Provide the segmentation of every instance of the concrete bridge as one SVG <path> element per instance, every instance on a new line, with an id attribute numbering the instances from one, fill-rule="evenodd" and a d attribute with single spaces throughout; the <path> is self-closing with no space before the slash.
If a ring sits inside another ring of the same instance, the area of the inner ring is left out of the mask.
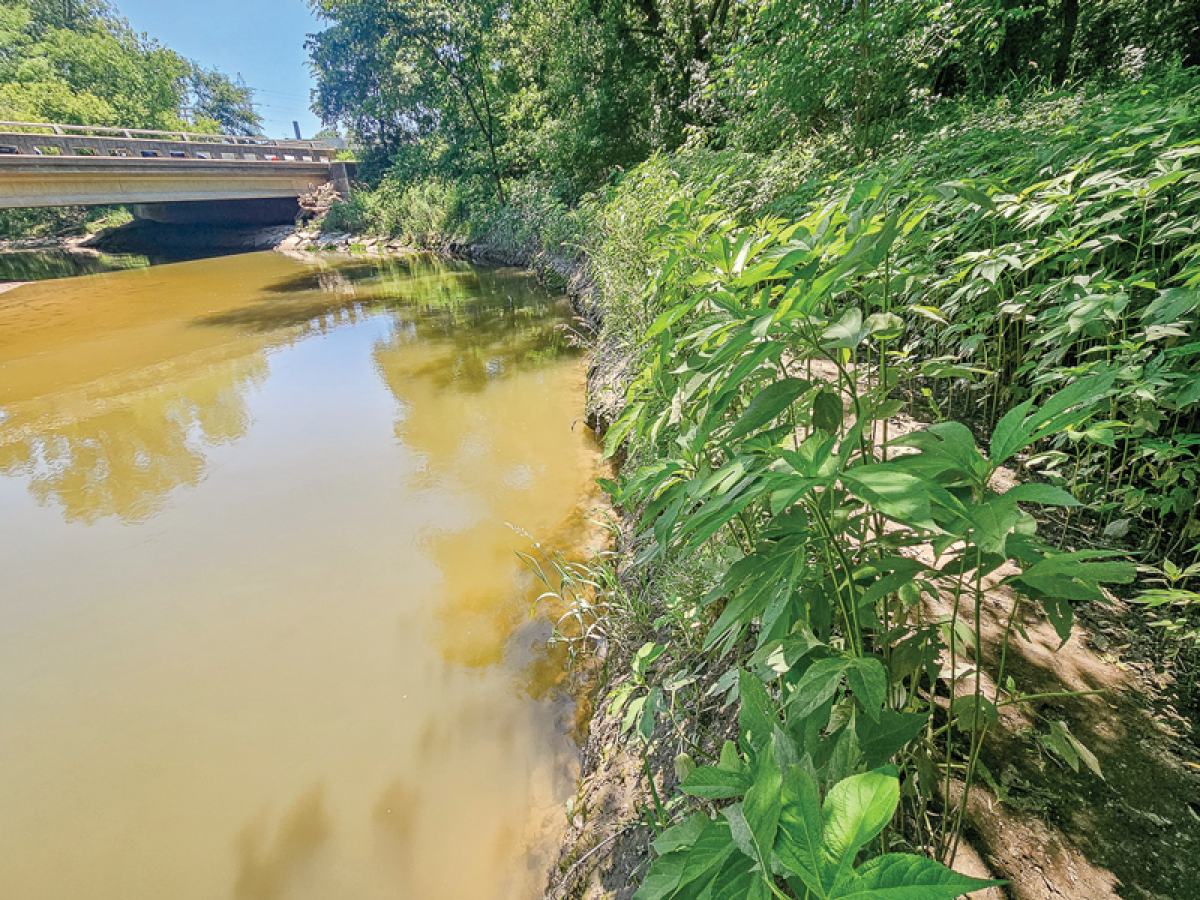
<path id="1" fill-rule="evenodd" d="M 299 197 L 328 182 L 346 197 L 355 164 L 333 160 L 334 148 L 320 141 L 277 141 L 264 138 L 0 121 L 0 208 L 107 205 L 130 205 L 137 217 L 166 222 L 220 224 L 282 224 L 296 218 Z"/>

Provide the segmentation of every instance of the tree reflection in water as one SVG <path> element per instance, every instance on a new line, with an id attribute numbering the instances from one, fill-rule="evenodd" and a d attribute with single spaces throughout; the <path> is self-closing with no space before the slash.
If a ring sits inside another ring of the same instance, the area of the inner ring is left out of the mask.
<path id="1" fill-rule="evenodd" d="M 205 475 L 205 448 L 243 437 L 250 423 L 244 397 L 251 386 L 264 381 L 268 365 L 262 352 L 205 368 L 157 388 L 144 389 L 86 403 L 75 417 L 63 416 L 34 428 L 0 428 L 0 474 L 26 476 L 30 492 L 41 503 L 59 503 L 67 520 L 91 523 L 109 515 L 132 522 L 152 517 L 175 487 L 196 485 Z"/>

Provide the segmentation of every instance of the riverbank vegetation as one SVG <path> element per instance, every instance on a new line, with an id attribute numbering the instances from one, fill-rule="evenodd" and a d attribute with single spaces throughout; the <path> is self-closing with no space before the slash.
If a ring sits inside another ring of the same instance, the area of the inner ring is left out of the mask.
<path id="1" fill-rule="evenodd" d="M 618 650 L 613 693 L 602 701 L 649 757 L 670 746 L 682 797 L 653 793 L 645 815 L 660 836 L 637 897 L 952 897 L 984 885 L 948 874 L 970 829 L 973 790 L 1004 797 L 1007 784 L 986 750 L 1019 711 L 1050 760 L 1104 778 L 1103 762 L 1063 717 L 1037 713 L 1063 697 L 1019 681 L 1016 648 L 1040 622 L 1066 644 L 1076 618 L 1125 597 L 1125 627 L 1157 634 L 1150 655 L 1175 671 L 1178 709 L 1195 723 L 1199 577 L 1200 247 L 1200 4 L 1149 0 L 787 3 L 556 0 L 548 3 L 316 0 L 330 26 L 311 41 L 321 115 L 348 127 L 366 149 L 363 187 L 325 219 L 327 230 L 383 233 L 426 248 L 476 247 L 556 271 L 586 270 L 603 316 L 594 351 L 606 377 L 591 398 L 622 471 L 606 488 L 626 517 L 619 566 L 560 589 L 582 631 L 563 638 Z"/>

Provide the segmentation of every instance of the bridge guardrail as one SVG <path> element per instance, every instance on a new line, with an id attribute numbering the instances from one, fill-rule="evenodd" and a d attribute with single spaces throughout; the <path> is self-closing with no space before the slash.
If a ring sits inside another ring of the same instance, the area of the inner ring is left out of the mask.
<path id="1" fill-rule="evenodd" d="M 254 137 L 129 129 L 103 126 L 78 126 L 0 121 L 0 154 L 45 156 L 154 158 L 280 162 L 305 162 L 332 163 L 335 149 L 321 141 L 293 141 Z"/>
<path id="2" fill-rule="evenodd" d="M 334 151 L 334 147 L 327 142 L 284 139 L 279 140 L 258 136 L 251 136 L 124 128 L 113 126 L 88 126 L 51 123 L 36 123 L 0 120 L 0 132 L 7 132 L 11 129 L 21 129 L 20 133 L 48 133 L 58 136 L 76 135 L 89 137 L 139 139 L 225 144 L 231 144 Z"/>

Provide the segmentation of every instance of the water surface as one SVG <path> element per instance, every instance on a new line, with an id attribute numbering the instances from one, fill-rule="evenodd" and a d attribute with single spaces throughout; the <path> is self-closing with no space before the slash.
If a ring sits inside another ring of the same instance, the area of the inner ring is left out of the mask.
<path id="1" fill-rule="evenodd" d="M 546 649 L 548 622 L 528 616 L 537 589 L 514 555 L 532 537 L 560 547 L 582 542 L 596 455 L 581 422 L 582 372 L 561 338 L 562 307 L 518 275 L 432 262 L 304 262 L 273 254 L 253 254 L 28 285 L 0 296 L 0 819 L 0 894 L 24 900 L 136 900 L 340 898 L 537 898 L 574 774 L 573 711 L 560 660 Z"/>
<path id="2" fill-rule="evenodd" d="M 145 267 L 153 263 L 147 256 L 130 254 L 109 254 L 90 251 L 38 250 L 0 251 L 0 283 L 13 281 L 22 282 L 66 278 L 83 275 Z"/>

